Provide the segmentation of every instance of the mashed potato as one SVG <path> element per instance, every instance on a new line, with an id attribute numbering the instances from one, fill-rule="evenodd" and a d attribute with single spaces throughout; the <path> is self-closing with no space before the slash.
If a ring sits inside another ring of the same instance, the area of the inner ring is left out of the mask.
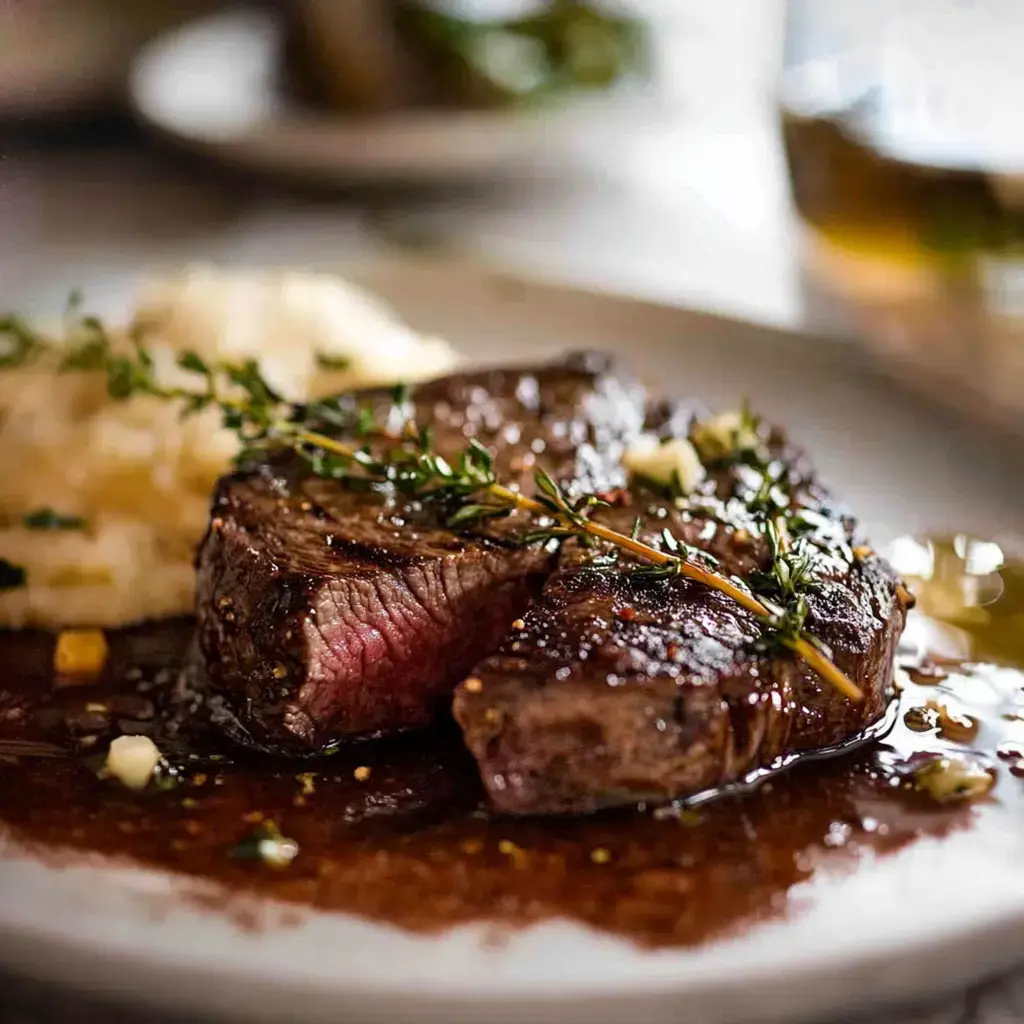
<path id="1" fill-rule="evenodd" d="M 27 585 L 0 592 L 0 625 L 9 627 L 90 625 L 109 626 L 192 611 L 193 602 L 193 549 L 205 530 L 211 488 L 238 448 L 234 435 L 220 428 L 215 409 L 182 420 L 176 405 L 144 396 L 117 403 L 107 398 L 104 374 L 56 372 L 51 358 L 0 373 L 0 557 L 26 570 Z M 176 353 L 189 348 L 210 359 L 257 358 L 268 380 L 293 401 L 317 397 L 356 385 L 428 378 L 449 371 L 456 359 L 446 342 L 417 335 L 377 300 L 336 277 L 301 273 L 221 271 L 197 267 L 142 287 L 130 325 L 142 329 L 162 382 L 173 383 L 182 373 L 175 365 Z M 45 507 L 86 520 L 85 529 L 35 530 L 22 526 L 22 515 Z M 321 356 L 347 361 L 345 370 L 324 370 Z"/>

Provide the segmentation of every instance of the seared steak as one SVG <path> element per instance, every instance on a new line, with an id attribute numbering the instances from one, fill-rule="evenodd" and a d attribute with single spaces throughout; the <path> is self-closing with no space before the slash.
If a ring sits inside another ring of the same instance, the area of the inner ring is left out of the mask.
<path id="1" fill-rule="evenodd" d="M 882 717 L 892 696 L 893 658 L 906 619 L 893 570 L 856 537 L 856 524 L 815 481 L 806 458 L 776 431 L 769 440 L 773 478 L 782 479 L 803 532 L 813 539 L 817 582 L 808 592 L 807 629 L 830 649 L 833 662 L 863 689 L 864 700 L 854 704 L 822 680 L 797 655 L 773 643 L 758 620 L 725 596 L 684 578 L 646 580 L 624 556 L 613 566 L 594 566 L 592 554 L 567 545 L 541 596 L 495 654 L 483 661 L 456 693 L 454 711 L 495 808 L 512 813 L 584 812 L 624 802 L 663 801 L 726 785 L 787 762 L 799 753 L 842 745 Z M 763 477 L 741 464 L 719 470 L 687 499 L 667 501 L 635 484 L 628 507 L 597 510 L 594 517 L 626 533 L 640 512 L 641 538 L 657 547 L 666 526 L 676 538 L 717 558 L 720 573 L 748 580 L 771 566 L 773 556 L 748 499 Z M 647 428 L 670 438 L 691 429 L 686 417 L 670 407 L 653 413 Z"/>
<path id="2" fill-rule="evenodd" d="M 305 461 L 293 455 L 222 479 L 214 495 L 211 525 L 198 556 L 199 641 L 211 685 L 230 713 L 229 730 L 242 742 L 269 750 L 315 752 L 344 737 L 371 735 L 423 725 L 478 660 L 493 651 L 555 564 L 548 550 L 516 542 L 528 521 L 516 515 L 468 535 L 450 531 L 438 509 L 384 497 L 310 474 Z M 436 451 L 454 458 L 474 436 L 493 449 L 499 476 L 532 491 L 532 473 L 538 465 L 586 490 L 604 490 L 625 484 L 621 453 L 643 427 L 644 389 L 612 369 L 604 357 L 580 355 L 549 366 L 457 375 L 413 389 L 408 410 L 419 424 L 432 424 Z M 371 390 L 341 399 L 340 403 L 375 408 L 380 423 L 395 412 L 389 391 Z"/>
<path id="3" fill-rule="evenodd" d="M 304 460 L 289 455 L 224 479 L 216 492 L 211 527 L 199 555 L 199 636 L 210 680 L 233 716 L 230 728 L 241 741 L 272 750 L 317 751 L 344 737 L 371 735 L 424 724 L 460 680 L 454 711 L 495 808 L 512 813 L 580 812 L 626 801 L 670 799 L 728 783 L 807 751 L 841 745 L 882 717 L 890 697 L 894 649 L 906 617 L 893 572 L 860 543 L 854 523 L 816 482 L 803 455 L 776 433 L 764 440 L 789 524 L 813 542 L 815 584 L 807 593 L 809 630 L 827 645 L 836 664 L 864 690 L 859 704 L 842 697 L 733 600 L 684 578 L 649 578 L 629 556 L 568 540 L 560 546 L 521 543 L 528 520 L 518 515 L 455 533 L 444 525 L 444 511 L 311 475 Z M 720 572 L 751 582 L 774 566 L 762 515 L 751 498 L 765 480 L 764 471 L 729 458 L 683 499 L 625 477 L 622 454 L 642 433 L 685 439 L 694 427 L 686 405 L 650 403 L 641 387 L 598 358 L 577 356 L 546 367 L 457 375 L 413 390 L 414 421 L 435 426 L 435 449 L 452 458 L 474 436 L 495 452 L 498 477 L 532 492 L 534 470 L 541 465 L 573 493 L 600 492 L 612 503 L 590 514 L 624 534 L 636 527 L 648 544 L 663 544 L 663 531 L 718 558 Z M 381 422 L 390 400 L 383 391 L 367 391 L 338 401 L 374 407 Z"/>

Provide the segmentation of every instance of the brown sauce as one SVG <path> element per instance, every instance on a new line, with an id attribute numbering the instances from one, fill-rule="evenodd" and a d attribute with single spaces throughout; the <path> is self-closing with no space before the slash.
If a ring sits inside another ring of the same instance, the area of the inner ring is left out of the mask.
<path id="1" fill-rule="evenodd" d="M 68 858 L 76 852 L 98 853 L 215 883 L 225 895 L 256 894 L 302 906 L 353 913 L 422 932 L 473 921 L 515 926 L 560 916 L 649 945 L 691 945 L 787 910 L 793 888 L 827 867 L 850 869 L 864 851 L 891 852 L 922 836 L 938 836 L 970 824 L 975 808 L 965 803 L 938 804 L 907 781 L 906 768 L 926 752 L 971 751 L 981 765 L 1002 765 L 992 796 L 1013 811 L 1024 758 L 1024 674 L 959 663 L 972 655 L 970 622 L 954 626 L 967 649 L 935 662 L 921 657 L 921 639 L 934 624 L 920 618 L 909 633 L 905 686 L 894 730 L 879 743 L 830 760 L 801 764 L 754 790 L 672 815 L 643 808 L 580 819 L 504 819 L 488 817 L 474 767 L 452 726 L 383 743 L 355 745 L 326 758 L 297 763 L 245 756 L 217 741 L 177 668 L 189 644 L 190 624 L 178 621 L 113 634 L 104 678 L 87 686 L 57 685 L 52 672 L 53 637 L 38 632 L 0 637 L 5 670 L 0 692 L 0 818 L 18 848 Z M 176 770 L 166 787 L 135 793 L 99 773 L 109 739 L 122 732 L 150 733 Z M 996 634 L 1002 601 L 1013 615 L 1024 586 L 1024 569 L 993 568 L 982 616 L 984 639 Z M 293 860 L 276 868 L 258 855 L 270 821 L 299 848 Z M 946 709 L 945 729 L 936 714 L 904 713 L 930 700 Z M 926 580 L 919 583 L 923 605 L 934 613 Z"/>

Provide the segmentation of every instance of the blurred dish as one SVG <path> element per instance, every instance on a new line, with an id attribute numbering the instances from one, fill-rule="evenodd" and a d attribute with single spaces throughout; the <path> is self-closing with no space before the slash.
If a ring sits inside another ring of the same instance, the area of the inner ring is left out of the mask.
<path id="1" fill-rule="evenodd" d="M 373 118 L 337 114 L 301 106 L 283 87 L 279 64 L 284 42 L 284 24 L 269 14 L 244 10 L 201 19 L 154 41 L 140 53 L 129 79 L 130 102 L 140 119 L 152 129 L 184 145 L 236 165 L 331 183 L 438 181 L 510 174 L 538 164 L 570 162 L 626 145 L 638 125 L 651 126 L 659 117 L 659 108 L 645 90 L 626 88 L 568 99 L 556 105 L 490 110 L 410 110 Z"/>
<path id="2" fill-rule="evenodd" d="M 285 88 L 315 106 L 346 112 L 376 113 L 414 108 L 489 109 L 554 102 L 573 93 L 603 91 L 646 76 L 649 52 L 646 24 L 641 15 L 598 0 L 440 0 L 354 0 L 342 5 L 330 0 L 296 0 L 286 8 L 286 28 L 281 62 Z"/>

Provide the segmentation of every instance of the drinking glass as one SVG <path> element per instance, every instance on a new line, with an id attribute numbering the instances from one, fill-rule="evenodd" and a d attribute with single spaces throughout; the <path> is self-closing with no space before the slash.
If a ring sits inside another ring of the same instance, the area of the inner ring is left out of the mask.
<path id="1" fill-rule="evenodd" d="M 783 132 L 794 202 L 802 220 L 806 277 L 884 362 L 908 381 L 968 410 L 1016 427 L 1024 426 L 1024 57 L 1024 5 L 1018 0 L 789 0 L 779 95 Z"/>

